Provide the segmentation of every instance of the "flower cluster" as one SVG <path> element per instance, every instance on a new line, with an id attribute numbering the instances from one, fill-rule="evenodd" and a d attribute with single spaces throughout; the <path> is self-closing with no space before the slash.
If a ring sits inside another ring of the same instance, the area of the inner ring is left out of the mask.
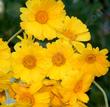
<path id="1" fill-rule="evenodd" d="M 74 16 L 70 17 L 66 15 L 65 6 L 61 0 L 27 0 L 26 7 L 20 8 L 21 14 L 21 21 L 20 25 L 24 32 L 23 37 L 19 36 L 18 37 L 20 41 L 15 44 L 13 51 L 9 48 L 8 43 L 0 39 L 0 78 L 1 76 L 0 85 L 0 99 L 1 107 L 87 107 L 86 103 L 90 100 L 86 93 L 90 88 L 91 85 L 95 78 L 95 77 L 99 77 L 106 74 L 109 68 L 109 62 L 107 58 L 108 49 L 99 50 L 99 47 L 93 48 L 92 46 L 88 41 L 92 38 L 87 27 L 84 23 Z M 42 46 L 41 41 L 43 44 Z"/>

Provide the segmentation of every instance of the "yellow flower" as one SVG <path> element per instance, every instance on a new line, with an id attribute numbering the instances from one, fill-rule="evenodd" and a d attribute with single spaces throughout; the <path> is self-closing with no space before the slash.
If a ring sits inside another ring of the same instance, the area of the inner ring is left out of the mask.
<path id="1" fill-rule="evenodd" d="M 73 84 L 73 92 L 74 92 L 77 99 L 82 102 L 87 103 L 89 100 L 89 98 L 86 93 L 90 88 L 91 85 L 94 80 L 94 76 L 90 75 L 86 75 L 86 74 L 82 76 L 83 77 L 79 79 L 76 83 L 77 84 Z"/>
<path id="2" fill-rule="evenodd" d="M 79 103 L 77 101 L 81 102 L 86 103 L 89 101 L 89 98 L 86 93 L 90 88 L 91 85 L 94 79 L 94 77 L 90 75 L 82 75 L 82 78 L 80 75 L 78 79 L 78 75 L 77 73 L 76 77 L 72 77 L 74 78 L 71 77 L 72 81 L 71 79 L 71 81 L 69 80 L 68 79 L 68 84 L 66 83 L 65 85 L 66 85 L 67 85 L 66 87 L 63 83 L 63 86 L 59 91 L 60 92 L 63 99 L 63 102 L 67 103 L 69 105 L 74 104 L 72 105 L 77 104 Z M 75 80 L 73 79 L 75 78 Z M 76 105 L 75 107 L 77 107 Z M 80 107 L 79 105 L 78 107 Z M 68 87 L 67 89 L 67 87 L 68 86 Z"/>
<path id="3" fill-rule="evenodd" d="M 72 48 L 72 45 L 67 42 L 68 41 L 59 40 L 51 44 L 48 44 L 47 47 L 47 52 L 46 56 L 48 59 L 50 63 L 49 65 L 50 65 L 48 76 L 52 79 L 59 80 L 63 78 L 66 74 L 73 71 L 74 72 L 73 68 L 73 64 L 74 58 L 75 57 L 74 52 Z"/>
<path id="4" fill-rule="evenodd" d="M 79 65 L 80 68 L 79 69 L 88 74 L 91 74 L 95 76 L 99 76 L 98 77 L 106 74 L 108 70 L 109 65 L 109 61 L 107 60 L 107 56 L 108 50 L 106 49 L 99 50 L 98 46 L 97 48 L 92 48 L 91 44 L 87 44 L 87 47 L 86 48 L 82 45 L 79 49 L 77 48 L 79 52 L 79 54 L 76 65 Z"/>
<path id="5" fill-rule="evenodd" d="M 50 100 L 51 98 L 49 105 L 49 107 L 60 107 L 64 105 L 62 101 L 62 97 L 60 93 L 59 92 L 59 88 L 60 86 L 59 81 L 53 80 L 47 80 L 45 79 L 43 83 L 43 87 L 38 91 L 41 92 L 49 92 L 50 96 Z"/>
<path id="6" fill-rule="evenodd" d="M 6 42 L 2 41 L 1 37 L 0 39 L 0 76 L 1 76 L 9 72 L 10 70 L 11 72 L 11 54 L 10 49 L 7 44 Z"/>
<path id="7" fill-rule="evenodd" d="M 83 41 L 89 41 L 91 37 L 88 29 L 86 25 L 85 24 L 84 25 L 82 21 L 77 18 L 72 16 L 73 17 L 69 18 L 68 15 L 65 19 L 64 29 L 62 33 L 63 34 L 62 37 L 63 38 L 69 41 L 74 44 L 75 40 L 76 42 Z"/>
<path id="8" fill-rule="evenodd" d="M 81 76 L 78 81 L 77 80 L 75 84 L 73 84 L 73 91 L 77 94 L 78 93 L 82 93 L 87 92 L 90 88 L 91 85 L 94 80 L 94 76 L 90 75 L 86 74 L 88 75 L 84 74 L 83 76 L 82 74 L 82 78 Z"/>
<path id="9" fill-rule="evenodd" d="M 71 86 L 72 88 L 75 88 L 75 87 L 78 89 L 79 93 L 82 95 L 78 96 L 78 92 L 76 93 L 76 92 L 74 92 L 74 89 L 71 90 L 71 89 L 68 90 L 63 87 L 62 86 L 60 81 L 56 81 L 56 80 L 49 80 L 48 79 L 46 80 L 46 78 L 43 83 L 43 87 L 38 92 L 42 93 L 42 92 L 49 92 L 50 93 L 50 99 L 52 99 L 50 100 L 50 104 L 49 105 L 53 107 L 61 107 L 62 106 L 62 107 L 86 107 L 86 105 L 84 103 L 87 103 L 88 100 L 88 96 L 83 92 L 84 89 L 81 89 L 84 88 L 84 86 L 82 87 L 82 85 L 85 85 L 86 86 L 86 84 L 85 83 L 90 83 L 88 82 L 88 79 L 86 80 L 86 82 L 83 82 L 83 84 L 81 83 L 81 88 L 77 88 L 77 87 L 80 87 L 80 86 L 78 86 L 76 87 L 77 81 L 76 84 L 74 84 L 74 87 Z M 78 85 L 80 84 L 78 83 Z M 82 94 L 82 92 L 84 93 Z M 85 78 L 84 78 L 85 79 Z M 84 80 L 85 81 L 85 80 Z M 69 81 L 68 81 L 69 82 Z M 82 91 L 82 92 L 81 92 Z M 81 97 L 81 98 L 80 98 Z M 84 103 L 83 102 L 84 102 Z"/>
<path id="10" fill-rule="evenodd" d="M 19 106 L 26 107 L 38 107 L 36 106 L 41 107 L 48 107 L 48 105 L 50 101 L 50 97 L 48 92 L 44 92 L 40 93 L 38 92 L 34 93 L 29 91 L 28 88 L 24 87 L 20 86 L 22 85 L 15 84 L 12 86 L 15 93 L 16 93 L 15 98 L 16 100 L 15 107 L 21 107 Z"/>
<path id="11" fill-rule="evenodd" d="M 63 21 L 65 16 L 64 5 L 62 1 L 61 0 L 55 1 L 57 0 L 28 0 L 26 4 L 27 8 L 22 8 L 20 9 L 22 13 L 21 16 L 21 20 L 22 20 L 21 24 L 21 28 L 25 30 L 27 34 L 29 34 L 30 36 L 30 34 L 35 36 L 35 37 L 39 39 L 43 39 L 48 38 L 46 39 L 51 39 L 55 38 L 58 34 L 59 31 L 62 31 L 63 27 Z"/>
<path id="12" fill-rule="evenodd" d="M 43 48 L 36 43 L 34 44 L 33 42 L 33 46 L 31 43 L 31 46 L 18 48 L 15 48 L 15 52 L 12 53 L 12 65 L 14 74 L 16 78 L 20 78 L 23 81 L 29 83 L 33 81 L 42 81 L 43 77 L 44 79 L 47 72 L 48 63 L 45 56 L 45 52 Z"/>

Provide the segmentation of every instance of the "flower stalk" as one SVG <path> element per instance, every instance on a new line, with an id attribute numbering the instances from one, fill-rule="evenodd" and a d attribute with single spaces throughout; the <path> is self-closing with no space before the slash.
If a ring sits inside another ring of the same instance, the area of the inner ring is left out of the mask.
<path id="1" fill-rule="evenodd" d="M 21 29 L 13 35 L 7 42 L 8 44 L 19 34 L 24 30 Z"/>
<path id="2" fill-rule="evenodd" d="M 101 91 L 104 97 L 105 103 L 105 107 L 109 107 L 108 103 L 108 99 L 106 93 L 102 87 L 95 81 L 93 82 L 96 87 Z"/>

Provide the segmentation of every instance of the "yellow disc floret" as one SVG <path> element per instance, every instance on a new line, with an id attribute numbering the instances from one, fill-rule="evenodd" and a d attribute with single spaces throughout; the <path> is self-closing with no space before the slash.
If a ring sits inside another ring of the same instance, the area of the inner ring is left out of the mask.
<path id="1" fill-rule="evenodd" d="M 41 24 L 46 24 L 49 18 L 48 17 L 48 13 L 46 11 L 42 10 L 41 10 L 37 12 L 35 17 L 36 21 L 40 23 Z"/>
<path id="2" fill-rule="evenodd" d="M 22 62 L 24 66 L 25 67 L 29 69 L 33 69 L 36 65 L 37 61 L 35 57 L 31 55 L 28 55 L 24 57 Z"/>
<path id="3" fill-rule="evenodd" d="M 59 66 L 63 66 L 61 65 L 65 64 L 66 60 L 63 54 L 58 52 L 59 53 L 54 54 L 52 58 L 53 65 Z"/>

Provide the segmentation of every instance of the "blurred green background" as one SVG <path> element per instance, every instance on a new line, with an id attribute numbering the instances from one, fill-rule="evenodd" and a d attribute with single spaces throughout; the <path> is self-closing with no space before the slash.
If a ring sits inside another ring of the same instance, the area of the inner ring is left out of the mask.
<path id="1" fill-rule="evenodd" d="M 76 16 L 83 21 L 87 25 L 90 30 L 92 36 L 92 40 L 90 41 L 94 47 L 99 46 L 97 47 L 104 48 L 108 48 L 110 51 L 110 0 L 64 0 L 62 1 L 66 4 L 65 8 L 69 16 Z M 25 6 L 25 1 L 27 0 L 0 0 L 0 37 L 1 37 L 5 40 L 7 40 L 15 33 L 20 29 L 19 22 L 20 24 L 20 19 L 19 17 L 20 13 L 19 9 L 21 8 L 19 7 Z M 90 95 L 90 100 L 88 104 L 89 107 L 105 107 L 104 105 L 104 101 L 102 93 L 93 85 L 92 85 L 90 90 L 88 93 L 89 97 Z M 96 78 L 96 80 L 102 87 L 106 92 L 109 100 L 109 106 L 110 104 L 110 72 L 108 72 L 104 77 Z M 12 46 L 16 43 L 17 39 L 15 38 L 10 44 L 10 46 Z M 110 55 L 108 54 L 109 55 L 109 59 L 110 59 Z"/>

